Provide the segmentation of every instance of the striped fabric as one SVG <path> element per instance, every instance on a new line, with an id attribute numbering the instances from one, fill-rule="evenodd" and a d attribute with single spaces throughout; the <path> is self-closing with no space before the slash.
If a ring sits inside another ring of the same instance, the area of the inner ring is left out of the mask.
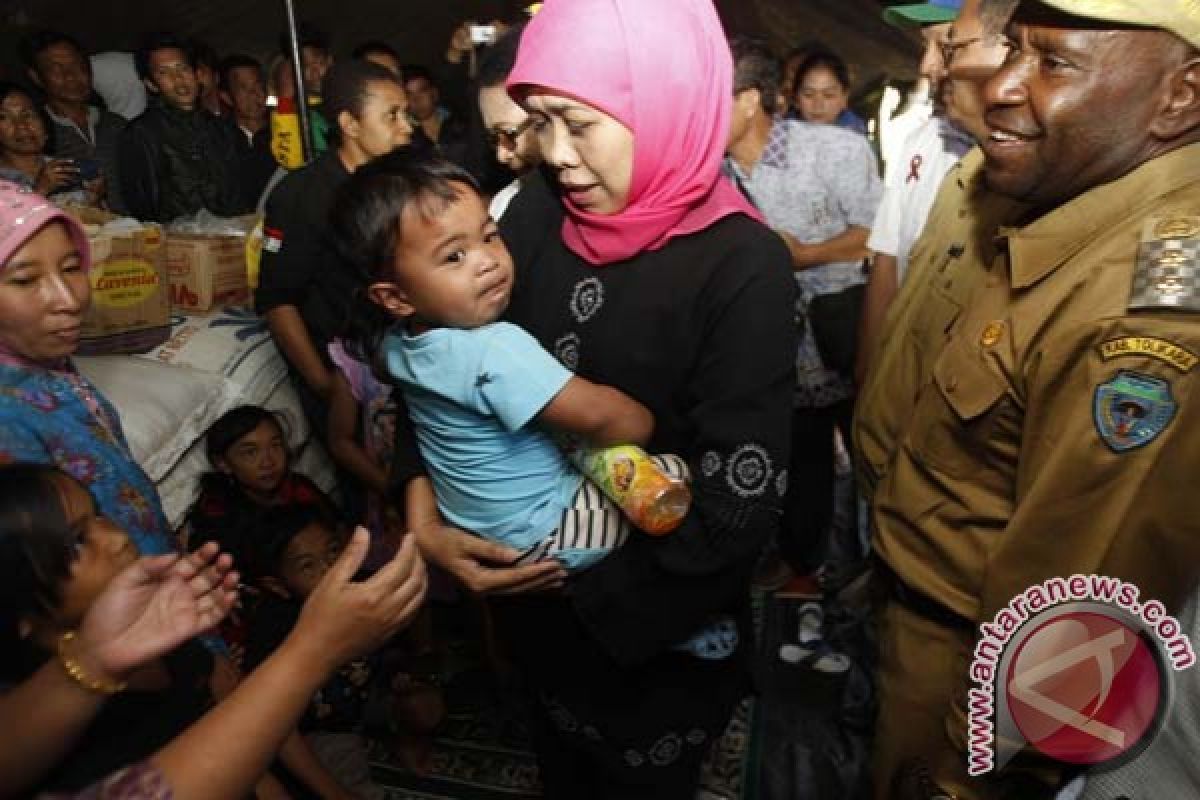
<path id="1" fill-rule="evenodd" d="M 552 556 L 557 551 L 578 549 L 611 550 L 622 545 L 630 534 L 630 523 L 618 506 L 590 481 L 585 480 L 576 495 L 572 506 L 564 514 L 559 528 L 540 542 L 524 552 L 516 563 L 521 564 L 533 563 Z M 670 477 L 686 481 L 691 478 L 686 462 L 677 455 L 651 455 L 651 461 Z"/>

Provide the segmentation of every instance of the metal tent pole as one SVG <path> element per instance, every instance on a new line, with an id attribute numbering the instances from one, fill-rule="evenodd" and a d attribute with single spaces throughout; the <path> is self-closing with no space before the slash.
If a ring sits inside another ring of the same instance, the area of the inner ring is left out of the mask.
<path id="1" fill-rule="evenodd" d="M 300 124 L 303 151 L 305 163 L 310 162 L 314 156 L 314 150 L 307 98 L 307 87 L 305 86 L 297 27 L 295 17 L 293 0 L 284 0 L 284 6 L 295 81 L 297 110 Z"/>

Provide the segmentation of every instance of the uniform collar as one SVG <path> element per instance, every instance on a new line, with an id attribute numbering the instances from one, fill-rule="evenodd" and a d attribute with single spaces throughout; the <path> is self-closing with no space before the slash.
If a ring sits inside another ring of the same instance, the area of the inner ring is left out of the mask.
<path id="1" fill-rule="evenodd" d="M 1012 286 L 1018 289 L 1029 287 L 1058 268 L 1104 231 L 1113 227 L 1121 221 L 1140 216 L 1143 207 L 1185 185 L 1200 180 L 1200 144 L 1191 144 L 1146 162 L 1122 178 L 1091 190 L 1022 227 L 1001 228 L 997 236 L 1006 240 L 1009 254 Z"/>

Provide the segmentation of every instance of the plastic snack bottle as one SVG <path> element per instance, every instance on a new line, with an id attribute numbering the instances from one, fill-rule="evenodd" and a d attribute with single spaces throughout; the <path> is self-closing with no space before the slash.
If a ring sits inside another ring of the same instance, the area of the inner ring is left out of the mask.
<path id="1" fill-rule="evenodd" d="M 641 448 L 634 445 L 619 445 L 602 449 L 584 448 L 574 449 L 570 454 L 572 462 L 620 508 L 637 528 L 651 535 L 666 534 L 677 528 L 687 513 L 691 503 L 691 493 L 686 483 L 664 473 Z"/>

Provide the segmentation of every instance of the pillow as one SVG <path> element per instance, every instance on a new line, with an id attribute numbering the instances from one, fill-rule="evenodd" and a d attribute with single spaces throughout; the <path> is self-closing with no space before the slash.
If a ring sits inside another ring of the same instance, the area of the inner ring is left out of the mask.
<path id="1" fill-rule="evenodd" d="M 239 402 L 238 387 L 221 375 L 129 356 L 76 357 L 76 366 L 115 407 L 135 459 L 154 482 L 160 481 L 194 442 L 203 435 L 217 418 Z"/>
<path id="2" fill-rule="evenodd" d="M 172 319 L 172 334 L 162 345 L 135 357 L 160 363 L 186 367 L 222 376 L 238 387 L 245 403 L 261 404 L 287 376 L 287 367 L 271 337 L 264 320 L 251 310 L 239 307 L 220 308 L 207 314 L 177 315 Z"/>

